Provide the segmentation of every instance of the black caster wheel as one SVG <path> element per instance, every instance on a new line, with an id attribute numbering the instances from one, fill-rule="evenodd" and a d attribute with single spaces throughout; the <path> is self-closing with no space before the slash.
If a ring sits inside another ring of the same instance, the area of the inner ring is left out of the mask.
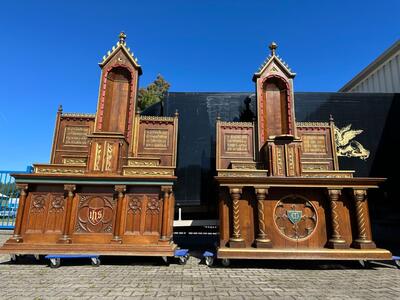
<path id="1" fill-rule="evenodd" d="M 59 268 L 60 266 L 61 261 L 60 258 L 51 258 L 50 261 L 50 268 Z"/>
<path id="2" fill-rule="evenodd" d="M 396 260 L 398 259 L 394 260 L 394 262 L 398 269 L 399 268 L 400 270 L 400 260 Z"/>
<path id="3" fill-rule="evenodd" d="M 205 257 L 205 264 L 210 267 L 213 266 L 214 262 L 214 257 L 210 256 L 206 256 L 208 257 Z"/>
<path id="4" fill-rule="evenodd" d="M 13 263 L 17 263 L 19 259 L 19 256 L 15 254 L 11 254 L 10 257 L 10 261 Z"/>
<path id="5" fill-rule="evenodd" d="M 165 256 L 162 256 L 162 259 L 165 265 L 165 266 L 169 266 L 170 265 L 170 261 L 169 257 Z"/>
<path id="6" fill-rule="evenodd" d="M 98 258 L 91 258 L 91 262 L 92 266 L 97 267 L 99 267 L 101 263 L 100 259 Z"/>
<path id="7" fill-rule="evenodd" d="M 370 266 L 370 265 L 369 261 L 365 260 L 359 260 L 360 265 L 364 268 L 369 268 Z"/>
<path id="8" fill-rule="evenodd" d="M 189 258 L 189 256 L 187 255 L 183 256 L 182 256 L 178 258 L 178 261 L 180 265 L 186 265 L 187 262 Z"/>
<path id="9" fill-rule="evenodd" d="M 221 262 L 224 267 L 226 267 L 230 266 L 230 260 L 225 258 L 221 260 Z"/>

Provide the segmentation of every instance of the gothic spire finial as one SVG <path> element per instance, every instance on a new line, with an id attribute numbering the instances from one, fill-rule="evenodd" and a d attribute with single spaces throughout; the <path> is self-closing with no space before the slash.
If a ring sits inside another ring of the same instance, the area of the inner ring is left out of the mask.
<path id="1" fill-rule="evenodd" d="M 121 44 L 125 44 L 125 40 L 127 36 L 126 35 L 122 30 L 119 35 L 119 41 Z"/>
<path id="2" fill-rule="evenodd" d="M 275 42 L 272 42 L 269 46 L 270 51 L 271 49 L 271 55 L 275 55 L 276 50 L 278 46 Z"/>

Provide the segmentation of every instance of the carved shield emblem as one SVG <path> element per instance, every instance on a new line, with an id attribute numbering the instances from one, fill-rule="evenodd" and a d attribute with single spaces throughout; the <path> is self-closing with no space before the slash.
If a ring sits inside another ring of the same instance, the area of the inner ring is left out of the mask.
<path id="1" fill-rule="evenodd" d="M 103 219 L 104 213 L 104 208 L 90 208 L 89 206 L 88 215 L 89 213 L 88 220 L 92 225 L 96 225 Z"/>
<path id="2" fill-rule="evenodd" d="M 298 223 L 301 220 L 302 216 L 302 211 L 292 210 L 288 210 L 287 212 L 287 216 L 291 223 L 294 224 Z"/>

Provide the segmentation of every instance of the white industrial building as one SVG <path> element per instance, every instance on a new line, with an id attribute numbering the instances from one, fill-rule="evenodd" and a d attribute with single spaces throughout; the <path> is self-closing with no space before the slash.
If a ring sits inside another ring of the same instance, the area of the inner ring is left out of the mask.
<path id="1" fill-rule="evenodd" d="M 393 93 L 400 93 L 400 39 L 388 49 L 340 89 L 339 92 L 370 92 Z"/>

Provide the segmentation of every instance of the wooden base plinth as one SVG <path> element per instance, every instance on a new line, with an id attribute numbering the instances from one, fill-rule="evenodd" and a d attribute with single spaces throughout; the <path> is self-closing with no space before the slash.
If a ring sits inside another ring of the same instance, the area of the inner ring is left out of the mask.
<path id="1" fill-rule="evenodd" d="M 114 237 L 110 242 L 113 244 L 122 244 L 122 239 L 119 237 Z"/>
<path id="2" fill-rule="evenodd" d="M 355 240 L 351 246 L 357 249 L 371 249 L 376 248 L 376 246 L 374 242 L 372 241 L 359 240 Z"/>
<path id="3" fill-rule="evenodd" d="M 257 239 L 254 244 L 255 247 L 258 248 L 272 248 L 272 242 L 269 240 L 261 240 Z"/>
<path id="4" fill-rule="evenodd" d="M 69 236 L 65 236 L 61 238 L 56 242 L 59 244 L 71 244 L 72 242 L 71 238 L 67 237 Z"/>
<path id="5" fill-rule="evenodd" d="M 245 241 L 243 240 L 235 239 L 231 239 L 229 242 L 229 246 L 232 248 L 245 248 Z"/>
<path id="6" fill-rule="evenodd" d="M 175 255 L 174 254 L 177 247 L 174 243 L 159 245 L 160 244 L 140 245 L 118 244 L 41 244 L 25 244 L 21 243 L 17 244 L 7 241 L 0 249 L 0 253 L 17 254 L 86 254 L 109 255 L 132 256 L 166 256 L 170 257 Z"/>
<path id="7" fill-rule="evenodd" d="M 392 254 L 388 250 L 376 248 L 374 249 L 329 249 L 325 248 L 315 249 L 289 249 L 281 248 L 265 249 L 249 248 L 235 249 L 224 247 L 218 249 L 217 256 L 218 258 L 237 259 L 305 259 L 334 260 L 392 260 Z"/>
<path id="8" fill-rule="evenodd" d="M 345 249 L 349 248 L 349 246 L 346 242 L 345 240 L 330 240 L 327 245 L 329 248 L 334 249 Z"/>
<path id="9" fill-rule="evenodd" d="M 23 238 L 20 236 L 15 235 L 17 236 L 12 236 L 7 242 L 7 243 L 18 244 L 23 242 Z"/>

